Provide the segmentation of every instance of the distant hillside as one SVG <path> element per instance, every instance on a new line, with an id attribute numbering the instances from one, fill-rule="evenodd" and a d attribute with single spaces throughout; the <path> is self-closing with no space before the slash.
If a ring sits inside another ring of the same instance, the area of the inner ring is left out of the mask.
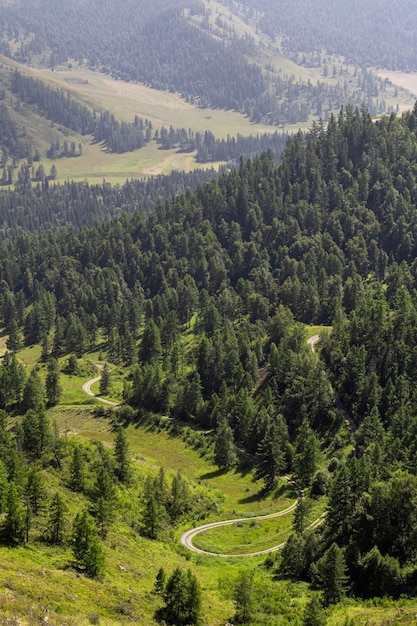
<path id="1" fill-rule="evenodd" d="M 342 55 L 352 62 L 362 66 L 367 64 L 387 68 L 413 71 L 417 69 L 417 5 L 411 0 L 399 0 L 395 2 L 388 0 L 355 0 L 348 2 L 341 0 L 295 0 L 278 4 L 273 0 L 241 0 L 241 3 L 263 13 L 258 24 L 267 34 L 283 36 L 285 49 L 290 53 L 310 53 L 326 51 L 331 54 Z"/>
<path id="2" fill-rule="evenodd" d="M 367 61 L 360 59 L 360 69 L 349 68 L 339 59 L 322 58 L 323 42 L 312 26 L 313 35 L 305 38 L 301 25 L 300 36 L 308 42 L 306 51 L 314 54 L 313 64 L 322 72 L 315 76 L 299 76 L 291 68 L 282 70 L 279 60 L 283 49 L 288 56 L 301 48 L 290 27 L 303 22 L 302 7 L 295 13 L 282 9 L 284 19 L 281 27 L 281 10 L 272 5 L 260 3 L 258 14 L 244 3 L 233 3 L 230 7 L 198 0 L 174 0 L 168 3 L 127 0 L 122 8 L 113 0 L 104 2 L 73 0 L 58 5 L 52 0 L 41 0 L 29 6 L 22 0 L 11 3 L 0 0 L 0 20 L 4 26 L 0 52 L 24 63 L 32 63 L 54 68 L 63 64 L 87 64 L 89 68 L 110 74 L 120 79 L 139 82 L 157 89 L 177 92 L 188 101 L 202 107 L 233 109 L 249 116 L 252 121 L 278 125 L 306 122 L 314 117 L 327 119 L 330 111 L 338 110 L 342 104 L 366 105 L 372 114 L 390 111 L 389 96 L 385 85 L 370 72 Z M 350 51 L 328 46 L 329 54 L 338 53 L 352 59 Z M 268 35 L 262 35 L 262 27 Z"/>

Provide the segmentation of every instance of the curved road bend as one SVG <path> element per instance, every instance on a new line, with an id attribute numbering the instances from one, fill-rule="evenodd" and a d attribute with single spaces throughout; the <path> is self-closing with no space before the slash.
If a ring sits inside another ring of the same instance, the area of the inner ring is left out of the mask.
<path id="1" fill-rule="evenodd" d="M 251 517 L 238 518 L 209 523 L 199 526 L 184 532 L 179 541 L 188 549 L 199 554 L 207 556 L 213 556 L 227 558 L 235 558 L 250 557 L 267 554 L 282 549 L 286 542 L 284 542 L 266 549 L 244 554 L 227 554 L 210 552 L 198 548 L 192 543 L 195 536 L 208 530 L 216 528 L 243 522 L 264 520 L 276 518 L 286 515 L 295 510 L 299 499 L 304 497 L 304 492 L 295 481 L 286 476 L 284 477 L 290 485 L 294 486 L 297 491 L 297 498 L 292 505 L 281 511 L 270 514 Z M 308 528 L 314 528 L 320 524 L 324 518 L 324 515 L 314 520 Z"/>
<path id="2" fill-rule="evenodd" d="M 101 380 L 101 374 L 83 384 L 82 389 L 86 394 L 108 405 L 113 406 L 119 406 L 119 403 L 105 399 L 100 396 L 95 394 L 91 389 L 92 385 Z M 104 365 L 96 364 L 97 369 L 102 369 Z"/>

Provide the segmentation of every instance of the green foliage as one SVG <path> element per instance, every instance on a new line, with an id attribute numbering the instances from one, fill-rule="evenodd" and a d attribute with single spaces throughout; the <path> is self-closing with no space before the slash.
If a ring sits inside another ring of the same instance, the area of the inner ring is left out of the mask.
<path id="1" fill-rule="evenodd" d="M 69 484 L 70 488 L 74 491 L 83 492 L 85 488 L 86 484 L 86 480 L 85 461 L 84 453 L 80 445 L 74 444 L 72 456 L 69 467 Z"/>
<path id="2" fill-rule="evenodd" d="M 104 575 L 105 567 L 104 554 L 102 548 L 94 522 L 88 512 L 84 511 L 83 513 L 78 512 L 73 524 L 72 541 L 72 549 L 76 567 L 84 571 L 88 576 L 97 577 Z"/>
<path id="3" fill-rule="evenodd" d="M 254 582 L 254 572 L 246 570 L 241 570 L 235 583 L 234 590 L 234 599 L 236 611 L 235 620 L 240 624 L 249 624 L 251 623 L 256 611 L 256 604 Z"/>
<path id="4" fill-rule="evenodd" d="M 216 431 L 214 454 L 214 459 L 217 466 L 223 471 L 232 469 L 231 468 L 236 464 L 237 458 L 233 436 L 233 431 L 225 419 L 223 419 L 219 424 Z"/>
<path id="5" fill-rule="evenodd" d="M 30 373 L 23 388 L 22 409 L 25 412 L 31 410 L 38 411 L 44 408 L 45 402 L 43 388 L 37 369 L 33 368 Z"/>
<path id="6" fill-rule="evenodd" d="M 327 621 L 325 613 L 321 605 L 318 597 L 314 595 L 306 607 L 303 619 L 302 626 L 325 626 Z"/>
<path id="7" fill-rule="evenodd" d="M 114 446 L 115 466 L 115 472 L 116 476 L 120 482 L 127 484 L 129 483 L 131 476 L 131 463 L 128 442 L 125 429 L 120 426 L 117 430 Z"/>
<path id="8" fill-rule="evenodd" d="M 7 492 L 5 510 L 6 516 L 1 528 L 1 534 L 4 542 L 10 545 L 18 545 L 24 542 L 26 535 L 26 526 L 25 513 L 22 505 L 20 501 L 18 491 L 15 483 L 11 481 Z"/>
<path id="9" fill-rule="evenodd" d="M 202 620 L 202 598 L 200 585 L 197 579 L 190 569 L 185 572 L 179 568 L 176 568 L 167 581 L 163 595 L 164 597 L 165 605 L 161 612 L 161 616 L 168 625 L 183 626 L 188 626 L 201 624 Z"/>
<path id="10" fill-rule="evenodd" d="M 299 429 L 295 443 L 295 452 L 293 462 L 293 468 L 296 476 L 304 486 L 309 486 L 317 468 L 320 458 L 320 444 L 318 438 L 310 426 L 307 420 L 304 420 Z"/>
<path id="11" fill-rule="evenodd" d="M 317 562 L 314 571 L 314 578 L 315 582 L 323 594 L 323 601 L 326 606 L 332 604 L 339 602 L 346 594 L 348 583 L 347 569 L 345 559 L 342 551 L 335 542 L 331 546 Z"/>
<path id="12" fill-rule="evenodd" d="M 109 393 L 111 381 L 110 380 L 110 369 L 107 363 L 103 366 L 103 368 L 101 374 L 99 389 L 101 395 L 105 395 Z"/>
<path id="13" fill-rule="evenodd" d="M 50 406 L 54 406 L 58 403 L 61 396 L 62 391 L 62 387 L 60 383 L 59 369 L 58 362 L 56 358 L 51 358 L 48 362 L 47 370 L 47 374 L 45 382 L 45 392 L 47 404 Z"/>
<path id="14" fill-rule="evenodd" d="M 68 509 L 63 498 L 59 493 L 55 493 L 52 499 L 49 509 L 48 525 L 46 531 L 46 538 L 50 543 L 59 545 L 63 543 L 66 537 L 67 525 L 67 517 Z"/>
<path id="15" fill-rule="evenodd" d="M 284 451 L 284 446 L 282 437 L 275 424 L 269 423 L 265 435 L 258 448 L 258 452 L 259 464 L 256 471 L 256 477 L 259 479 L 264 479 L 266 489 L 271 490 L 276 484 L 277 479 L 281 474 L 285 466 Z"/>
<path id="16" fill-rule="evenodd" d="M 51 433 L 49 421 L 45 410 L 42 406 L 36 410 L 32 409 L 28 410 L 24 415 L 21 422 L 23 437 L 23 447 L 31 459 L 40 459 L 51 443 Z"/>

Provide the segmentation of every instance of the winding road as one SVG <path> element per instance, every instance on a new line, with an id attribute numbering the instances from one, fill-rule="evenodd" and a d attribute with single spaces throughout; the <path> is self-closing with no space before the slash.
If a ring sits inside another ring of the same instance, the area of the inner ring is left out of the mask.
<path id="1" fill-rule="evenodd" d="M 108 405 L 113 406 L 119 406 L 119 403 L 105 399 L 100 396 L 95 394 L 91 389 L 92 385 L 101 380 L 101 375 L 99 375 L 94 378 L 90 380 L 83 384 L 82 389 L 86 394 Z M 103 365 L 99 364 L 94 365 L 99 369 L 103 369 Z"/>
<path id="2" fill-rule="evenodd" d="M 300 497 L 304 497 L 304 492 L 295 481 L 286 476 L 285 478 L 297 491 L 297 499 L 288 507 L 281 511 L 270 514 L 243 518 L 237 518 L 204 524 L 186 531 L 182 535 L 180 539 L 181 544 L 190 550 L 201 555 L 226 558 L 235 558 L 252 557 L 271 553 L 280 550 L 285 546 L 286 541 L 266 549 L 244 554 L 227 554 L 211 552 L 198 548 L 193 543 L 193 539 L 199 534 L 207 531 L 216 528 L 249 521 L 257 521 L 278 518 L 288 514 L 295 510 Z M 91 389 L 92 385 L 102 380 L 100 374 L 83 384 L 82 389 L 86 394 L 110 406 L 119 406 L 119 403 L 105 399 L 100 396 L 95 394 Z M 315 352 L 315 346 L 321 337 L 317 334 L 309 338 L 307 342 L 311 348 L 312 352 Z M 326 514 L 323 514 L 308 526 L 308 529 L 312 529 L 321 524 Z M 98 370 L 102 369 L 103 365 L 99 364 L 95 364 Z"/>
<path id="3" fill-rule="evenodd" d="M 193 539 L 199 534 L 211 529 L 230 525 L 243 522 L 264 520 L 276 518 L 283 516 L 295 510 L 301 491 L 298 491 L 298 497 L 291 506 L 282 511 L 270 514 L 258 516 L 241 518 L 237 518 L 221 521 L 209 523 L 199 526 L 184 532 L 179 541 L 188 549 L 201 555 L 221 557 L 225 558 L 242 557 L 249 557 L 261 555 L 280 550 L 285 544 L 285 542 L 275 546 L 262 550 L 250 553 L 238 554 L 228 554 L 209 552 L 196 547 L 193 543 Z M 292 481 L 286 477 L 289 482 L 294 485 L 294 481 Z"/>

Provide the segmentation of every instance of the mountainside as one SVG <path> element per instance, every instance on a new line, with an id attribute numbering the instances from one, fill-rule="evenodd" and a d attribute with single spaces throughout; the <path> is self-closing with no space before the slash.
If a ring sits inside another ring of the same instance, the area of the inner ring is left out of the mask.
<path id="1" fill-rule="evenodd" d="M 252 476 L 264 486 L 256 497 L 242 497 L 235 506 L 251 506 L 260 499 L 281 497 L 280 475 L 291 473 L 306 494 L 284 536 L 288 540 L 280 555 L 267 557 L 262 576 L 272 600 L 268 602 L 259 583 L 249 587 L 258 613 L 251 614 L 252 624 L 277 623 L 290 617 L 282 602 L 283 584 L 289 594 L 308 594 L 311 599 L 291 608 L 294 624 L 302 624 L 311 610 L 337 624 L 351 594 L 358 598 L 416 596 L 417 467 L 415 461 L 417 301 L 416 280 L 417 228 L 416 209 L 417 105 L 412 112 L 373 121 L 368 111 L 346 107 L 334 118 L 290 139 L 278 167 L 269 152 L 241 164 L 238 169 L 160 204 L 152 213 L 124 213 L 109 222 L 76 231 L 70 227 L 40 235 L 24 235 L 0 247 L 0 309 L 8 351 L 0 367 L 0 408 L 4 410 L 4 492 L 9 494 L 0 523 L 0 540 L 25 543 L 23 525 L 16 537 L 6 523 L 12 503 L 25 504 L 27 473 L 17 474 L 10 450 L 24 451 L 28 463 L 52 464 L 62 494 L 77 454 L 67 447 L 54 456 L 53 437 L 44 449 L 45 397 L 50 406 L 61 403 L 58 380 L 61 375 L 67 399 L 81 393 L 80 366 L 88 377 L 89 358 L 104 366 L 98 392 L 113 403 L 126 403 L 107 417 L 145 430 L 136 461 L 141 467 L 143 448 L 149 445 L 156 419 L 157 438 L 167 427 L 172 446 L 185 421 L 200 432 L 185 437 L 219 467 L 219 473 L 204 473 L 206 480 L 232 471 L 239 455 L 254 466 Z M 172 555 L 178 548 L 172 501 L 162 478 L 139 489 L 141 523 L 138 532 Z M 101 447 L 81 453 L 90 461 L 89 477 L 100 477 L 109 490 L 103 501 L 94 501 L 101 488 L 91 486 L 84 492 L 96 522 L 125 533 L 129 508 L 117 522 L 106 516 L 106 502 L 114 497 L 107 480 L 95 467 L 112 467 Z M 228 554 L 239 533 L 202 537 L 202 548 Z M 227 598 L 233 597 L 238 621 L 246 610 L 238 591 L 251 577 L 250 568 Z M 114 190 L 84 188 L 84 193 L 94 192 L 103 207 L 114 204 Z M 54 187 L 54 201 L 79 193 L 79 186 Z M 314 530 L 306 526 L 310 510 L 327 513 Z M 192 567 L 198 577 L 215 565 L 197 557 Z M 81 559 L 77 567 L 94 578 L 98 573 Z M 38 191 L 37 203 L 49 202 L 49 190 Z M 147 616 L 159 605 L 145 595 Z M 37 366 L 26 372 L 18 357 Z M 15 435 L 5 435 L 11 415 Z M 216 610 L 210 604 L 210 623 L 216 623 Z M 115 558 L 103 534 L 105 553 Z M 135 198 L 134 184 L 122 190 Z M 218 615 L 228 615 L 223 598 Z M 212 585 L 209 598 L 217 597 Z"/>
<path id="2" fill-rule="evenodd" d="M 265 32 L 273 36 L 280 35 L 285 38 L 284 46 L 289 53 L 302 53 L 309 54 L 323 50 L 330 54 L 341 55 L 353 63 L 410 71 L 417 68 L 416 35 L 417 13 L 415 3 L 409 0 L 393 2 L 386 0 L 354 0 L 348 3 L 341 0 L 316 2 L 308 0 L 297 0 L 283 3 L 278 10 L 274 0 L 242 0 L 242 4 L 253 8 L 262 13 L 258 24 Z"/>
<path id="3" fill-rule="evenodd" d="M 313 116 L 327 118 L 330 111 L 338 110 L 342 104 L 349 102 L 354 105 L 365 104 L 373 114 L 389 111 L 392 106 L 392 92 L 369 69 L 369 61 L 356 54 L 357 46 L 347 49 L 347 43 L 358 25 L 353 17 L 337 24 L 349 25 L 344 46 L 326 46 L 321 33 L 335 30 L 326 28 L 335 12 L 329 11 L 325 25 L 321 25 L 321 13 L 316 14 L 311 6 L 297 5 L 278 7 L 267 2 L 256 3 L 257 12 L 249 2 L 225 4 L 196 0 L 177 0 L 170 2 L 126 1 L 121 12 L 114 1 L 101 3 L 72 0 L 64 5 L 53 0 L 42 0 L 28 7 L 26 3 L 16 0 L 12 3 L 4 1 L 0 5 L 0 19 L 4 26 L 1 52 L 23 63 L 38 63 L 53 68 L 65 65 L 84 65 L 124 80 L 141 82 L 157 89 L 180 93 L 183 98 L 201 107 L 228 108 L 245 113 L 252 121 L 278 125 L 306 122 Z M 360 33 L 367 46 L 374 41 L 377 50 L 391 41 L 387 27 L 369 36 L 364 26 Z M 303 65 L 319 69 L 318 73 L 310 74 L 302 69 Z M 298 51 L 307 52 L 308 59 L 299 59 L 293 54 Z M 393 68 L 393 63 L 382 63 L 375 54 L 375 64 Z M 288 64 L 288 55 L 302 66 Z M 337 30 L 333 37 L 339 42 L 343 39 Z M 307 36 L 305 22 L 307 16 L 310 29 Z M 400 59 L 395 67 L 404 67 Z M 369 27 L 369 18 L 364 23 Z"/>

